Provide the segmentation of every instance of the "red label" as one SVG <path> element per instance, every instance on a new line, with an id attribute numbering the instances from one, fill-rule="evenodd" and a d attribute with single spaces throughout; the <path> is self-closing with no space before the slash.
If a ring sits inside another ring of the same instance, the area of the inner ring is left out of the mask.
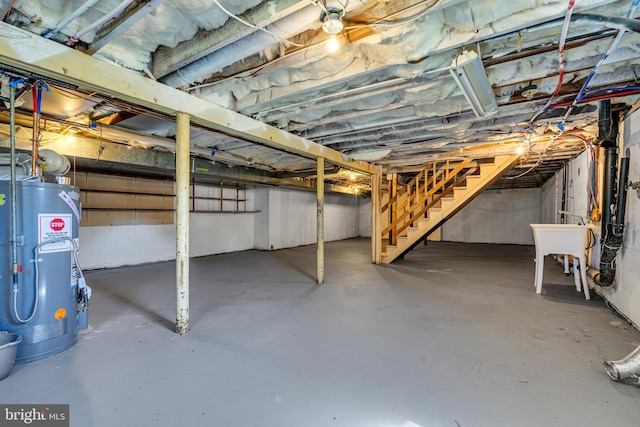
<path id="1" fill-rule="evenodd" d="M 63 219 L 59 218 L 54 218 L 50 223 L 50 228 L 55 231 L 60 231 L 64 229 L 65 223 Z"/>

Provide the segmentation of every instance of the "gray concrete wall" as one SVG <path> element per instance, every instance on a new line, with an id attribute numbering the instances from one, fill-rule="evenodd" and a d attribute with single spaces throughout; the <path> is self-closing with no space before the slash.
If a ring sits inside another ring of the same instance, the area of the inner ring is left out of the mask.
<path id="1" fill-rule="evenodd" d="M 542 193 L 540 188 L 532 189 L 502 190 L 488 190 L 482 193 L 441 227 L 441 240 L 446 241 L 482 243 L 523 244 L 529 245 L 533 243 L 533 236 L 529 223 L 540 223 L 540 202 Z"/>

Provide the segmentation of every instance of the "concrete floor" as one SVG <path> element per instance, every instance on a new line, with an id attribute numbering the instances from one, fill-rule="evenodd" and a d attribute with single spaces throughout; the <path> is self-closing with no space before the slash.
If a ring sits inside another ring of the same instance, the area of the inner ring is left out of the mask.
<path id="1" fill-rule="evenodd" d="M 174 262 L 90 272 L 86 276 L 93 289 L 89 330 L 81 334 L 77 346 L 42 361 L 16 366 L 12 374 L 0 384 L 0 403 L 70 403 L 72 426 L 381 426 L 428 427 L 435 426 L 638 426 L 640 417 L 640 388 L 611 381 L 602 368 L 602 360 L 625 357 L 640 343 L 640 333 L 610 311 L 599 297 L 587 302 L 556 262 L 547 262 L 542 297 L 534 293 L 533 247 L 524 246 L 429 243 L 390 267 L 371 265 L 368 240 L 359 239 L 327 244 L 326 284 L 314 285 L 315 246 L 270 252 L 251 251 L 196 259 L 191 262 L 191 332 L 183 336 L 174 335 Z"/>

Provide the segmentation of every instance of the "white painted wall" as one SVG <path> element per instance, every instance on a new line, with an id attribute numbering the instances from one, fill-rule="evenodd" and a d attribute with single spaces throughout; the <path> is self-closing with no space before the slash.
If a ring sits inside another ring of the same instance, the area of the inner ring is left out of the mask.
<path id="1" fill-rule="evenodd" d="M 190 256 L 194 257 L 252 249 L 278 249 L 316 243 L 316 192 L 291 190 L 273 187 L 247 188 L 247 210 L 256 213 L 191 213 L 190 218 Z M 106 268 L 170 260 L 175 259 L 175 224 L 165 225 L 142 225 L 87 227 L 80 227 L 80 250 L 79 257 L 82 268 L 87 269 Z M 359 201 L 363 198 L 351 195 L 325 194 L 325 241 L 340 240 L 359 236 Z"/>
<path id="2" fill-rule="evenodd" d="M 254 209 L 257 211 L 254 216 L 254 249 L 268 250 L 270 245 L 269 240 L 269 187 L 256 187 L 253 192 L 254 200 Z"/>
<path id="3" fill-rule="evenodd" d="M 358 197 L 358 207 L 359 237 L 371 237 L 372 231 L 372 212 L 371 197 Z"/>
<path id="4" fill-rule="evenodd" d="M 107 268 L 170 260 L 175 259 L 175 224 L 167 225 L 137 225 L 115 226 L 81 227 L 79 231 L 80 243 L 79 260 L 83 269 Z M 252 249 L 254 238 L 254 214 L 192 213 L 190 217 L 190 256 L 194 257 Z"/>
<path id="5" fill-rule="evenodd" d="M 441 227 L 441 240 L 448 241 L 482 243 L 522 244 L 533 245 L 533 236 L 529 223 L 539 223 L 541 219 L 540 205 L 542 192 L 540 188 L 531 189 L 497 190 L 484 191 Z"/>
<path id="6" fill-rule="evenodd" d="M 79 259 L 82 269 L 89 269 L 106 268 L 175 259 L 175 225 L 127 225 L 125 226 L 107 226 L 81 227 L 79 231 Z"/>
<path id="7" fill-rule="evenodd" d="M 255 217 L 256 241 L 256 249 L 278 249 L 313 244 L 317 242 L 317 205 L 315 192 L 294 190 L 272 187 L 265 188 L 267 194 L 261 193 L 256 200 L 256 209 L 262 212 Z M 359 236 L 359 220 L 358 197 L 353 195 L 331 194 L 325 194 L 325 241 L 335 241 Z"/>
<path id="8" fill-rule="evenodd" d="M 155 262 L 175 259 L 175 224 L 165 224 L 163 225 L 137 225 L 81 227 L 79 231 L 80 244 L 79 259 L 82 268 L 87 269 L 107 268 Z M 190 213 L 190 256 L 195 257 L 250 249 L 254 248 L 254 213 Z M 248 188 L 246 192 L 247 203 L 246 207 L 247 211 L 254 211 L 254 189 Z"/>
<path id="9" fill-rule="evenodd" d="M 589 221 L 588 205 L 589 165 L 589 155 L 586 150 L 576 158 L 572 160 L 565 165 L 567 180 L 564 211 L 569 212 L 578 216 L 582 217 L 583 224 Z M 562 222 L 559 212 L 562 208 L 563 178 L 563 171 L 560 171 L 545 183 L 543 187 L 542 198 L 542 223 L 558 223 Z M 564 223 L 579 223 L 580 219 L 575 216 L 565 214 Z"/>
<path id="10" fill-rule="evenodd" d="M 557 173 L 543 185 L 541 199 L 541 219 L 540 223 L 547 224 L 554 224 L 559 222 L 558 211 L 561 207 L 562 181 L 563 176 L 562 173 Z"/>

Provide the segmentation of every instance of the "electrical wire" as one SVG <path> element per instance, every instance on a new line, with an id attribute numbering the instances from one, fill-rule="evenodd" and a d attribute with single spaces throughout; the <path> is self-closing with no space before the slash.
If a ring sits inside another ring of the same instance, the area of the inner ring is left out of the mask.
<path id="1" fill-rule="evenodd" d="M 564 52 L 566 39 L 571 18 L 575 5 L 575 0 L 569 0 L 568 8 L 566 12 L 559 43 L 558 50 L 558 65 L 559 69 L 557 86 L 552 95 L 541 109 L 530 121 L 531 126 L 543 112 L 544 113 L 559 93 L 562 86 L 565 72 L 565 61 Z"/>
<path id="2" fill-rule="evenodd" d="M 536 163 L 524 172 L 518 175 L 514 176 L 505 177 L 504 179 L 507 180 L 512 180 L 520 178 L 523 176 L 527 175 L 529 173 L 541 164 L 546 153 L 548 149 L 555 141 L 555 139 L 551 139 L 547 144 L 544 149 L 540 154 L 540 156 Z"/>
<path id="3" fill-rule="evenodd" d="M 266 33 L 274 37 L 279 41 L 295 46 L 300 47 L 304 47 L 304 45 L 292 42 L 270 31 L 265 28 L 257 26 L 232 13 L 225 8 L 218 0 L 213 0 L 214 3 L 226 14 L 230 17 L 247 26 Z"/>
<path id="4" fill-rule="evenodd" d="M 617 97 L 636 95 L 640 93 L 640 86 L 631 86 L 627 88 L 618 88 L 604 89 L 588 93 L 582 96 L 578 103 L 584 103 L 597 101 L 605 99 L 609 99 Z M 566 102 L 558 103 L 548 107 L 548 110 L 556 109 L 565 107 L 571 105 L 574 101 L 568 101 Z M 599 93 L 603 93 L 603 95 L 598 95 Z"/>
<path id="5" fill-rule="evenodd" d="M 552 145 L 560 138 L 576 138 L 581 140 L 586 145 L 595 161 L 595 152 L 591 143 L 585 138 L 580 135 L 569 134 L 567 135 L 557 135 L 552 138 L 546 145 L 540 154 L 540 156 L 534 165 L 521 174 L 514 176 L 505 177 L 504 180 L 511 180 L 519 178 L 529 173 L 537 167 L 543 162 L 544 156 Z M 593 184 L 593 194 L 595 194 L 595 184 Z"/>
<path id="6" fill-rule="evenodd" d="M 620 29 L 616 37 L 609 48 L 592 69 L 589 75 L 572 103 L 567 110 L 562 120 L 561 124 L 564 124 L 572 111 L 581 99 L 592 79 L 599 69 L 599 68 L 608 58 L 613 51 L 614 51 L 624 35 L 625 31 L 624 29 Z M 640 0 L 634 0 L 628 13 L 626 18 L 632 18 L 635 11 L 640 3 Z"/>

